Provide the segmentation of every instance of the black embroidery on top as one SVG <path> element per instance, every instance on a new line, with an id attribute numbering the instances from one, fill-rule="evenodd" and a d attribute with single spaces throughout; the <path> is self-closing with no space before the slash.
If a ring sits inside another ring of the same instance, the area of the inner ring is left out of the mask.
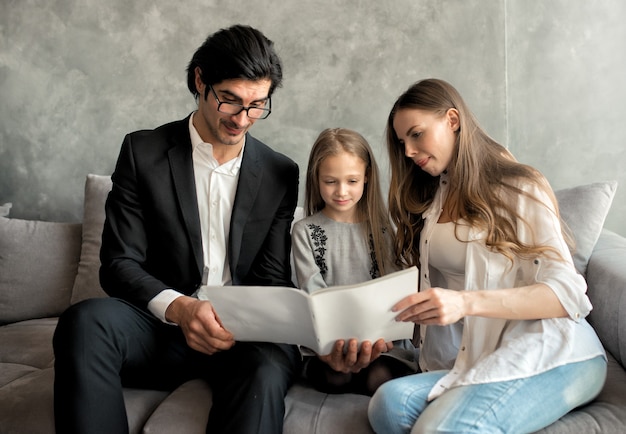
<path id="1" fill-rule="evenodd" d="M 327 250 L 326 243 L 328 239 L 325 233 L 324 229 L 317 225 L 313 224 L 308 224 L 307 226 L 311 231 L 311 238 L 314 244 L 315 248 L 314 250 L 315 262 L 318 267 L 323 278 L 326 279 L 326 276 L 328 269 L 325 259 L 325 254 Z"/>
<path id="2" fill-rule="evenodd" d="M 370 273 L 371 278 L 374 279 L 378 277 L 380 277 L 380 273 L 375 252 L 374 246 L 374 242 L 372 234 L 370 232 L 369 237 L 369 246 L 371 262 Z"/>
<path id="3" fill-rule="evenodd" d="M 325 256 L 327 249 L 327 244 L 328 238 L 323 228 L 317 225 L 311 223 L 306 226 L 311 230 L 311 238 L 315 247 L 314 250 L 314 256 L 315 262 L 319 269 L 323 279 L 326 279 L 328 270 Z M 372 234 L 370 232 L 368 241 L 371 264 L 369 273 L 372 279 L 380 277 L 380 272 L 375 252 L 373 238 Z M 386 228 L 384 228 L 382 233 L 386 233 Z"/>

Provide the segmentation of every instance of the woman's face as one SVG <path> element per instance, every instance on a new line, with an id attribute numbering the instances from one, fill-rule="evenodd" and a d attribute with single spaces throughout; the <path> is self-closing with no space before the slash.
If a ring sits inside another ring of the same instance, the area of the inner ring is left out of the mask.
<path id="1" fill-rule="evenodd" d="M 433 176 L 438 176 L 448 168 L 456 149 L 456 141 L 459 124 L 458 112 L 454 109 L 450 109 L 442 116 L 426 110 L 406 108 L 398 110 L 393 120 L 393 128 L 400 142 L 404 147 L 405 155 L 424 171 Z"/>

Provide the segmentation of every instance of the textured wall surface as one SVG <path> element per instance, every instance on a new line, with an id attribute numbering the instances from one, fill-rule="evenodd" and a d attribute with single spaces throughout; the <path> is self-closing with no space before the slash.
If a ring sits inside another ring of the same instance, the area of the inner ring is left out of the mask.
<path id="1" fill-rule="evenodd" d="M 626 115 L 626 25 L 626 3 L 622 0 L 560 0 L 540 1 L 508 0 L 506 24 L 507 45 L 508 115 L 507 141 L 510 149 L 522 161 L 538 168 L 545 174 L 555 189 L 603 180 L 616 180 L 620 183 L 605 226 L 626 236 Z"/>
<path id="2" fill-rule="evenodd" d="M 309 149 L 322 128 L 340 126 L 360 131 L 376 150 L 383 173 L 388 171 L 382 140 L 386 118 L 394 99 L 415 80 L 435 76 L 452 82 L 461 92 L 487 131 L 512 150 L 519 159 L 539 167 L 556 188 L 613 178 L 622 182 L 606 226 L 626 235 L 626 225 L 620 217 L 626 210 L 626 176 L 623 172 L 626 131 L 624 99 L 626 88 L 618 83 L 626 70 L 625 4 L 621 0 L 583 1 L 528 2 L 524 0 L 364 0 L 351 2 L 270 0 L 263 2 L 133 0 L 0 0 L 0 203 L 13 202 L 11 217 L 80 221 L 84 179 L 87 173 L 111 174 L 124 133 L 185 117 L 196 105 L 185 84 L 185 70 L 190 57 L 210 32 L 239 22 L 256 26 L 274 41 L 284 63 L 285 85 L 274 94 L 272 116 L 254 126 L 251 133 L 295 160 L 305 171 Z"/>

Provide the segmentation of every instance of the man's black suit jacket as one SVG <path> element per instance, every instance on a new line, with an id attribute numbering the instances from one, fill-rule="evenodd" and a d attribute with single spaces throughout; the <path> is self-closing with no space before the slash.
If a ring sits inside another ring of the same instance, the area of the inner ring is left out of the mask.
<path id="1" fill-rule="evenodd" d="M 106 218 L 102 237 L 100 279 L 103 288 L 110 295 L 124 299 L 142 308 L 163 289 L 171 288 L 188 295 L 193 293 L 201 283 L 203 268 L 202 242 L 192 159 L 192 148 L 188 126 L 189 118 L 154 129 L 135 132 L 125 136 L 112 178 L 113 186 L 106 203 Z M 231 220 L 230 234 L 227 246 L 233 285 L 269 285 L 292 286 L 289 256 L 291 245 L 290 230 L 298 194 L 298 166 L 291 160 L 247 134 Z"/>

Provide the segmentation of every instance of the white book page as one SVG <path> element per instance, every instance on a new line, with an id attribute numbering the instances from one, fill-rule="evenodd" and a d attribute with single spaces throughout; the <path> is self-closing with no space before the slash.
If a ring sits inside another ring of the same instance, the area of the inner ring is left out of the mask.
<path id="1" fill-rule="evenodd" d="M 217 314 L 225 328 L 234 334 L 236 340 L 283 343 L 306 346 L 319 354 L 329 354 L 336 340 L 354 338 L 374 342 L 380 338 L 389 341 L 413 337 L 413 323 L 396 322 L 391 307 L 404 297 L 417 291 L 418 271 L 414 267 L 359 284 L 331 287 L 318 290 L 311 295 L 302 290 L 288 287 L 236 286 L 200 287 L 199 298 L 211 301 Z"/>
<path id="2" fill-rule="evenodd" d="M 386 342 L 413 337 L 414 323 L 398 322 L 394 320 L 398 312 L 391 312 L 392 306 L 405 297 L 417 291 L 418 283 L 418 271 L 416 267 L 407 269 L 356 285 L 326 288 L 313 293 L 311 297 L 312 308 L 320 345 L 316 350 L 319 354 L 326 354 L 330 353 L 335 342 L 339 339 L 347 340 L 354 338 L 361 342 L 367 340 L 373 343 L 382 337 Z"/>
<path id="3" fill-rule="evenodd" d="M 309 306 L 308 294 L 298 289 L 286 287 L 222 286 L 224 287 L 205 287 L 201 289 L 202 293 L 213 305 L 224 327 L 232 333 L 236 340 L 283 343 L 306 346 L 312 348 L 317 348 L 317 341 Z"/>

